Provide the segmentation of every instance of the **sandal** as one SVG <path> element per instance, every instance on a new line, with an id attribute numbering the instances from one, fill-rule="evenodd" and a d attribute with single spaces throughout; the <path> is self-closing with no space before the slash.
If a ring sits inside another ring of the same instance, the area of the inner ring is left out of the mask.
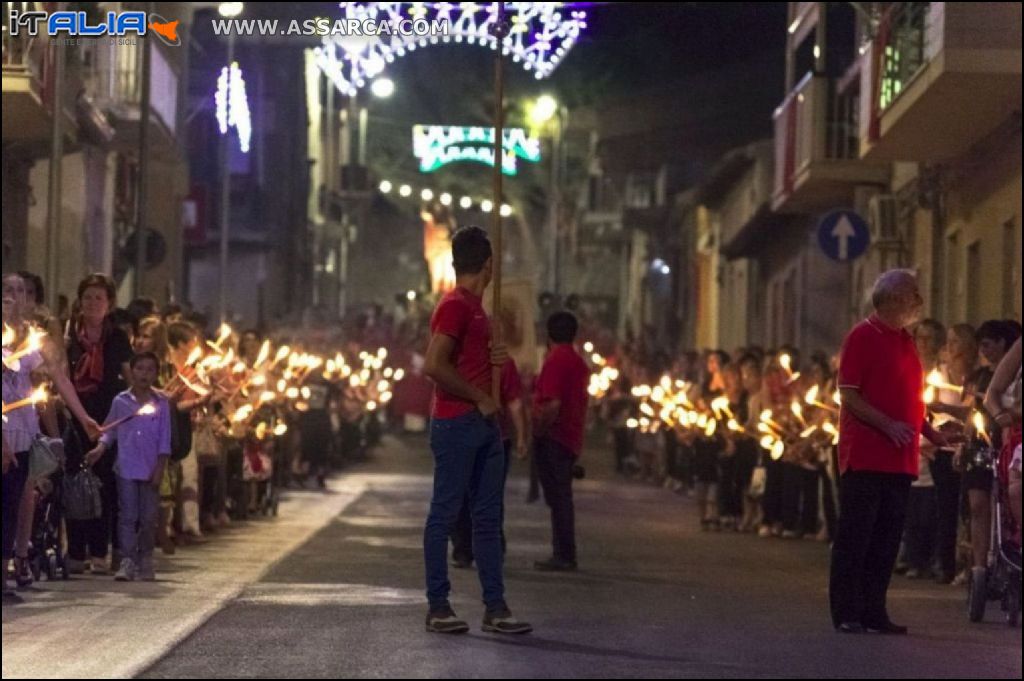
<path id="1" fill-rule="evenodd" d="M 27 589 L 35 582 L 34 577 L 29 564 L 29 560 L 28 556 L 16 556 L 14 560 L 14 572 L 16 584 L 19 589 Z"/>

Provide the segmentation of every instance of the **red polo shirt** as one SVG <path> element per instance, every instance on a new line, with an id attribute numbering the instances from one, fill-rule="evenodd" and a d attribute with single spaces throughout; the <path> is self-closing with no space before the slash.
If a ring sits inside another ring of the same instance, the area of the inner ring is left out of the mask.
<path id="1" fill-rule="evenodd" d="M 489 320 L 482 306 L 482 300 L 463 287 L 457 287 L 442 298 L 431 318 L 431 333 L 450 336 L 456 342 L 451 360 L 458 374 L 465 380 L 489 395 L 491 388 L 490 342 L 491 336 Z M 439 386 L 435 386 L 433 417 L 439 419 L 457 418 L 475 409 L 475 404 L 445 391 Z"/>
<path id="2" fill-rule="evenodd" d="M 839 451 L 841 472 L 860 471 L 905 474 L 917 477 L 919 470 L 920 434 L 926 413 L 923 397 L 924 373 L 913 339 L 909 333 L 889 327 L 873 315 L 853 329 L 846 338 L 841 354 L 838 382 L 839 388 L 856 388 L 869 404 L 894 420 L 906 423 L 915 429 L 915 436 L 906 447 L 899 448 L 883 433 L 863 422 L 846 409 L 841 410 Z"/>
<path id="3" fill-rule="evenodd" d="M 546 436 L 570 450 L 577 459 L 582 453 L 584 438 L 584 431 L 588 401 L 589 367 L 571 344 L 561 344 L 553 347 L 548 354 L 536 383 L 534 398 L 534 407 L 536 411 L 544 403 L 554 400 L 561 401 L 559 413 L 549 430 Z"/>

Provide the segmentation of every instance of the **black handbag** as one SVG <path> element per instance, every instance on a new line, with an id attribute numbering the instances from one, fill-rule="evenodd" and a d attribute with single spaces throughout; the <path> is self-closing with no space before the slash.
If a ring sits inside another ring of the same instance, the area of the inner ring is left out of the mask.
<path id="1" fill-rule="evenodd" d="M 63 499 L 65 516 L 68 520 L 77 521 L 86 521 L 95 520 L 102 517 L 103 509 L 102 494 L 101 496 L 102 482 L 89 468 L 82 468 L 79 472 L 65 476 L 63 484 Z"/>

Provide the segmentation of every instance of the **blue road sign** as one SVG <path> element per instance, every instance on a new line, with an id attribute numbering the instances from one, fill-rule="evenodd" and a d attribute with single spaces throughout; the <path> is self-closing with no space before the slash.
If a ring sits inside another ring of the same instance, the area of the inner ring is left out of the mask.
<path id="1" fill-rule="evenodd" d="M 822 250 L 829 258 L 839 262 L 848 262 L 856 259 L 865 253 L 870 243 L 870 232 L 867 222 L 855 212 L 850 210 L 836 210 L 827 214 L 820 220 L 817 231 L 819 244 Z"/>

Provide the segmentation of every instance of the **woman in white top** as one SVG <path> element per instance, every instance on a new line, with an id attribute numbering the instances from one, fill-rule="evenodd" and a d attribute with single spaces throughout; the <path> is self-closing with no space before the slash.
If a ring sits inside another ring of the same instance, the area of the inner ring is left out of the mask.
<path id="1" fill-rule="evenodd" d="M 14 340 L 3 348 L 2 395 L 4 404 L 9 405 L 29 398 L 35 388 L 34 379 L 43 374 L 50 379 L 65 403 L 91 437 L 99 437 L 99 427 L 86 413 L 66 375 L 60 371 L 60 353 L 51 342 L 44 340 L 41 348 L 15 359 L 9 359 L 27 339 L 30 328 L 23 315 L 27 305 L 25 281 L 19 275 L 4 275 L 2 285 L 2 309 L 4 329 L 13 332 Z M 4 566 L 14 556 L 16 535 L 23 536 L 20 554 L 16 559 L 16 574 L 23 575 L 28 570 L 23 561 L 34 513 L 34 495 L 25 493 L 33 489 L 34 480 L 28 480 L 28 454 L 33 442 L 40 433 L 39 413 L 30 405 L 9 412 L 3 416 L 3 529 L 2 546 Z M 5 603 L 14 600 L 7 587 L 5 570 L 3 590 Z"/>

